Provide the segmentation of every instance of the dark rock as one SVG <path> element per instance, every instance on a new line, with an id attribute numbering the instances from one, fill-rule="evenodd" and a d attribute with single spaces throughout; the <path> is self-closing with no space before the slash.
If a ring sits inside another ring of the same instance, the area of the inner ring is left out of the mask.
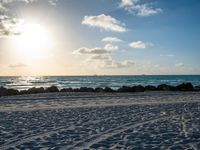
<path id="1" fill-rule="evenodd" d="M 133 88 L 135 92 L 144 92 L 145 90 L 145 88 L 143 86 L 139 85 L 131 87 Z"/>
<path id="2" fill-rule="evenodd" d="M 55 86 L 50 86 L 52 87 L 48 87 L 45 91 L 46 92 L 59 92 L 58 88 Z"/>
<path id="3" fill-rule="evenodd" d="M 80 92 L 80 89 L 79 88 L 75 88 L 74 90 L 73 88 L 73 92 Z"/>
<path id="4" fill-rule="evenodd" d="M 97 88 L 96 89 L 95 87 L 94 92 L 104 92 L 104 89 L 99 87 Z"/>
<path id="5" fill-rule="evenodd" d="M 17 95 L 19 94 L 19 91 L 15 89 L 7 89 L 3 87 L 1 87 L 0 90 L 0 96 L 4 96 Z"/>
<path id="6" fill-rule="evenodd" d="M 61 92 L 73 92 L 73 89 L 71 88 L 64 88 L 59 91 Z"/>
<path id="7" fill-rule="evenodd" d="M 38 88 L 34 87 L 27 90 L 28 95 L 29 94 L 40 93 L 44 93 L 45 91 L 43 87 Z"/>
<path id="8" fill-rule="evenodd" d="M 78 90 L 80 90 L 80 92 L 94 92 L 94 89 L 92 88 L 82 87 Z"/>
<path id="9" fill-rule="evenodd" d="M 178 89 L 175 87 L 170 85 L 162 84 L 160 85 L 158 85 L 157 90 L 160 91 L 176 91 Z"/>
<path id="10" fill-rule="evenodd" d="M 192 84 L 190 83 L 183 83 L 179 85 L 178 84 L 177 89 L 180 91 L 194 91 L 194 88 Z"/>
<path id="11" fill-rule="evenodd" d="M 0 87 L 0 96 L 4 96 L 6 93 L 7 89 L 3 87 Z"/>
<path id="12" fill-rule="evenodd" d="M 170 87 L 170 91 L 177 91 L 177 88 L 174 86 L 168 86 Z"/>
<path id="13" fill-rule="evenodd" d="M 169 86 L 165 84 L 160 84 L 162 85 L 158 85 L 157 88 L 158 91 L 169 91 L 170 90 Z"/>
<path id="14" fill-rule="evenodd" d="M 20 90 L 19 93 L 20 95 L 29 94 L 31 94 L 26 91 L 28 90 Z"/>
<path id="15" fill-rule="evenodd" d="M 87 87 L 80 87 L 79 90 L 79 92 L 86 92 L 87 91 Z"/>
<path id="16" fill-rule="evenodd" d="M 144 87 L 140 85 L 134 86 L 133 87 L 125 86 L 120 87 L 118 90 L 113 90 L 113 89 L 109 87 L 101 88 L 99 87 L 94 89 L 92 88 L 84 87 L 72 89 L 73 88 L 64 88 L 60 90 L 60 92 L 109 92 L 135 92 L 154 91 L 200 91 L 200 85 L 198 86 L 192 87 L 194 86 L 190 83 L 183 83 L 177 86 L 172 86 L 164 84 L 158 85 L 157 87 L 150 85 Z M 23 90 L 19 91 L 14 89 L 7 89 L 3 87 L 0 87 L 0 96 L 14 95 L 25 94 L 43 93 L 46 92 L 59 92 L 59 89 L 55 86 L 52 86 L 45 89 L 42 87 L 38 88 L 34 87 L 27 90 Z"/>
<path id="17" fill-rule="evenodd" d="M 4 96 L 17 95 L 19 94 L 19 91 L 15 89 L 7 89 L 3 87 L 1 87 L 0 90 L 0 96 Z"/>
<path id="18" fill-rule="evenodd" d="M 120 87 L 117 91 L 118 92 L 135 92 L 134 88 L 126 86 L 124 86 Z"/>
<path id="19" fill-rule="evenodd" d="M 18 95 L 19 93 L 19 91 L 15 89 L 7 89 L 6 94 L 7 95 Z"/>
<path id="20" fill-rule="evenodd" d="M 87 91 L 90 92 L 94 92 L 94 89 L 92 88 L 88 88 Z"/>
<path id="21" fill-rule="evenodd" d="M 149 85 L 145 86 L 145 91 L 156 91 L 158 89 L 154 86 Z"/>
<path id="22" fill-rule="evenodd" d="M 109 87 L 105 87 L 103 91 L 106 92 L 114 92 L 114 90 Z"/>
<path id="23" fill-rule="evenodd" d="M 194 89 L 196 91 L 200 91 L 200 84 L 199 86 L 195 86 Z"/>

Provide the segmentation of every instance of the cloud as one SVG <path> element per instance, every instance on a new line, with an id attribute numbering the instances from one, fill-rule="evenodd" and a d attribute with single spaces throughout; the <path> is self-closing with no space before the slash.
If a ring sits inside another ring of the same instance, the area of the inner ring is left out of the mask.
<path id="1" fill-rule="evenodd" d="M 103 54 L 96 54 L 91 56 L 88 58 L 88 61 L 95 60 L 108 60 L 112 59 L 111 56 L 112 55 L 106 54 L 101 55 Z"/>
<path id="2" fill-rule="evenodd" d="M 128 45 L 132 48 L 139 49 L 144 49 L 148 47 L 149 46 L 153 46 L 153 44 L 151 43 L 145 43 L 141 41 L 135 41 L 137 42 L 133 42 Z"/>
<path id="3" fill-rule="evenodd" d="M 83 47 L 78 49 L 74 51 L 73 50 L 73 54 L 77 54 L 86 56 L 86 58 L 83 64 L 96 66 L 98 68 L 111 68 L 109 69 L 116 68 L 123 68 L 132 66 L 134 63 L 133 61 L 129 60 L 125 60 L 121 62 L 115 61 L 112 56 L 113 52 L 118 49 L 118 47 L 111 44 L 106 44 L 104 48 L 89 48 Z"/>
<path id="4" fill-rule="evenodd" d="M 103 42 L 115 43 L 122 42 L 122 40 L 116 37 L 106 37 L 102 39 L 102 43 Z"/>
<path id="5" fill-rule="evenodd" d="M 11 64 L 7 67 L 12 68 L 16 68 L 27 67 L 27 65 L 23 63 L 18 63 L 14 64 Z"/>
<path id="6" fill-rule="evenodd" d="M 2 4 L 9 4 L 14 2 L 18 2 L 31 3 L 40 1 L 42 0 L 1 0 L 0 4 L 1 3 Z M 54 3 L 54 4 L 59 0 L 45 0 L 50 3 Z"/>
<path id="7" fill-rule="evenodd" d="M 137 5 L 131 8 L 133 9 L 129 11 L 134 13 L 135 11 L 137 15 L 140 16 L 149 16 L 157 14 L 163 11 L 159 8 L 154 8 L 146 4 L 142 4 L 144 5 Z"/>
<path id="8" fill-rule="evenodd" d="M 15 2 L 23 2 L 28 3 L 33 2 L 38 0 L 2 0 L 2 3 L 6 3 L 4 4 Z"/>
<path id="9" fill-rule="evenodd" d="M 78 49 L 73 51 L 73 54 L 80 54 L 78 55 L 87 54 L 104 54 L 111 53 L 113 51 L 118 50 L 118 46 L 110 44 L 106 44 L 104 47 L 104 48 L 97 47 L 93 48 L 82 47 Z"/>
<path id="10" fill-rule="evenodd" d="M 111 44 L 106 44 L 104 47 L 105 50 L 112 51 L 118 50 L 118 46 Z"/>
<path id="11" fill-rule="evenodd" d="M 130 47 L 135 48 L 142 49 L 146 48 L 146 44 L 144 42 L 140 41 L 135 41 L 137 42 L 133 42 L 129 44 Z"/>
<path id="12" fill-rule="evenodd" d="M 155 64 L 154 67 L 157 68 L 161 67 L 161 65 L 159 64 Z"/>
<path id="13" fill-rule="evenodd" d="M 122 68 L 131 66 L 135 64 L 132 60 L 125 60 L 119 63 L 118 61 L 117 65 L 117 68 Z"/>
<path id="14" fill-rule="evenodd" d="M 20 31 L 18 29 L 19 25 L 23 23 L 23 20 L 22 19 L 14 18 L 4 15 L 0 15 L 0 38 L 3 37 L 11 35 L 16 35 L 20 34 Z"/>
<path id="15" fill-rule="evenodd" d="M 120 6 L 123 7 L 133 6 L 134 4 L 138 2 L 138 0 L 121 0 L 121 2 Z"/>
<path id="16" fill-rule="evenodd" d="M 162 10 L 161 8 L 154 8 L 153 5 L 152 7 L 150 3 L 141 4 L 140 1 L 142 0 L 121 0 L 120 7 L 124 8 L 127 11 L 132 14 L 134 14 L 138 16 L 149 16 L 157 14 L 163 11 Z"/>
<path id="17" fill-rule="evenodd" d="M 31 3 L 35 1 L 38 1 L 36 0 L 1 0 L 0 3 L 0 12 L 4 12 L 10 10 L 8 8 L 9 4 L 16 2 L 22 2 L 27 3 Z"/>
<path id="18" fill-rule="evenodd" d="M 112 59 L 108 60 L 103 60 L 105 61 L 101 62 L 100 67 L 103 68 L 112 69 L 125 68 L 130 67 L 135 64 L 134 63 L 134 62 L 130 60 L 125 60 L 121 62 L 118 62 Z"/>
<path id="19" fill-rule="evenodd" d="M 15 2 L 22 2 L 27 4 L 35 2 L 39 2 L 41 0 L 0 0 L 0 12 L 4 12 L 9 10 L 8 7 L 9 5 Z M 47 0 L 45 1 L 54 6 L 55 6 L 58 0 Z"/>
<path id="20" fill-rule="evenodd" d="M 89 64 L 94 64 L 99 68 L 113 69 L 122 68 L 130 67 L 135 64 L 134 63 L 134 62 L 130 60 L 125 60 L 121 62 L 115 61 L 112 56 L 111 54 L 105 54 L 101 55 L 99 54 L 97 55 L 93 55 L 86 60 L 86 63 Z"/>
<path id="21" fill-rule="evenodd" d="M 6 37 L 12 35 L 18 35 L 20 34 L 19 27 L 24 21 L 24 20 L 19 18 L 13 17 L 12 16 L 11 10 L 12 10 L 10 6 L 16 6 L 12 3 L 19 3 L 19 2 L 28 4 L 34 2 L 39 2 L 39 0 L 0 0 L 0 31 L 0 38 Z M 46 2 L 50 3 L 52 5 L 56 5 L 56 2 L 59 0 L 46 0 Z M 4 14 L 9 14 L 10 15 L 7 15 Z M 1 15 L 2 14 L 3 14 L 5 15 Z"/>
<path id="22" fill-rule="evenodd" d="M 122 23 L 116 19 L 108 15 L 102 14 L 101 15 L 95 16 L 85 16 L 82 22 L 82 24 L 87 25 L 93 27 L 97 27 L 106 31 L 123 32 L 127 31 L 126 30 L 126 29 Z"/>
<path id="23" fill-rule="evenodd" d="M 89 48 L 83 47 L 81 48 L 80 48 L 76 50 L 73 51 L 73 54 L 104 54 L 109 53 L 111 52 L 103 48 L 97 48 L 99 47 L 95 48 Z"/>
<path id="24" fill-rule="evenodd" d="M 8 10 L 7 9 L 0 1 L 0 12 L 4 12 Z"/>
<path id="25" fill-rule="evenodd" d="M 59 0 L 49 0 L 49 2 L 52 6 L 56 6 L 58 1 Z"/>
<path id="26" fill-rule="evenodd" d="M 180 67 L 184 67 L 184 64 L 182 63 L 179 63 L 175 64 L 175 67 L 182 68 Z"/>
<path id="27" fill-rule="evenodd" d="M 162 54 L 159 56 L 164 57 L 174 57 L 176 55 L 172 54 Z"/>

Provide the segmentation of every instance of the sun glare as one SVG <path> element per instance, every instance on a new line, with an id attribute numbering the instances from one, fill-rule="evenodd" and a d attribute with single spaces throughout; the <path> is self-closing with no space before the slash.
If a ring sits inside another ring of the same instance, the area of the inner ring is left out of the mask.
<path id="1" fill-rule="evenodd" d="M 42 58 L 46 56 L 46 54 L 51 46 L 51 43 L 50 36 L 46 29 L 39 24 L 35 23 L 32 23 L 28 24 L 24 24 L 19 27 L 19 30 L 21 34 L 16 37 L 14 41 L 14 48 L 17 49 L 18 53 L 20 52 L 21 57 L 36 58 Z"/>

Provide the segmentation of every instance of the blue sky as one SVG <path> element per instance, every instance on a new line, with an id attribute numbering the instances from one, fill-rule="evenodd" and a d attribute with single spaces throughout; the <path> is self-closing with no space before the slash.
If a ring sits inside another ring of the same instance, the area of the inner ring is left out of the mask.
<path id="1" fill-rule="evenodd" d="M 6 1 L 0 2 L 0 66 L 1 68 L 0 75 L 73 75 L 114 74 L 200 74 L 200 66 L 199 62 L 200 52 L 200 0 L 108 0 L 35 0 L 31 1 L 19 0 Z M 39 24 L 48 33 L 49 42 L 42 47 L 38 46 L 34 49 L 28 48 L 41 44 L 37 37 L 41 37 L 42 30 L 37 30 L 33 33 L 25 30 L 24 33 L 14 33 L 23 24 L 32 24 L 30 30 L 35 24 Z M 21 38 L 22 43 L 29 43 L 28 47 L 23 46 L 16 48 L 16 38 Z M 45 52 L 45 56 L 37 57 L 32 57 L 32 55 L 40 56 L 38 55 Z M 26 40 L 22 40 L 23 34 L 27 35 Z"/>

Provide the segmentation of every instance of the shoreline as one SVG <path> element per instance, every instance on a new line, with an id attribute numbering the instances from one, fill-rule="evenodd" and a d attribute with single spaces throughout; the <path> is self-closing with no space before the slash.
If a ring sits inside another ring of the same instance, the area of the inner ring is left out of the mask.
<path id="1" fill-rule="evenodd" d="M 90 108 L 109 107 L 113 107 L 124 106 L 124 107 L 132 105 L 148 105 L 175 104 L 182 103 L 180 104 L 196 103 L 200 103 L 200 92 L 193 92 L 189 91 L 185 92 L 175 91 L 156 91 L 152 92 L 148 92 L 126 93 L 98 93 L 68 92 L 42 93 L 23 95 L 8 96 L 0 97 L 0 112 L 24 112 L 28 111 L 49 110 L 71 109 L 84 108 Z"/>

